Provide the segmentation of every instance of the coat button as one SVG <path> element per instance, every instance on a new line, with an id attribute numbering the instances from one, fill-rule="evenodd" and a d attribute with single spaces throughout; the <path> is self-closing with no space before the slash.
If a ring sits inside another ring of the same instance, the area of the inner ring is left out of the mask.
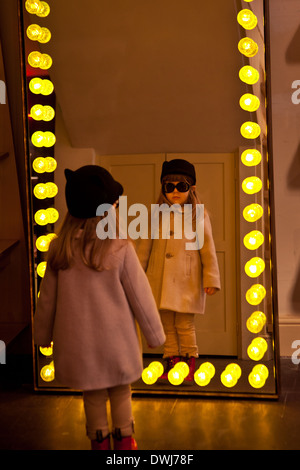
<path id="1" fill-rule="evenodd" d="M 174 235 L 174 231 L 172 230 L 170 230 L 169 235 L 172 236 Z"/>
<path id="2" fill-rule="evenodd" d="M 168 259 L 174 256 L 175 255 L 171 253 L 167 253 L 166 255 L 166 259 L 167 257 Z"/>

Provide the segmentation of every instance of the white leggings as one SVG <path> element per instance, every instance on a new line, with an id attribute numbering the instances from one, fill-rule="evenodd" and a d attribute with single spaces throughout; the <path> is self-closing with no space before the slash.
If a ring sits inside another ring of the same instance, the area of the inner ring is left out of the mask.
<path id="1" fill-rule="evenodd" d="M 109 433 L 109 428 L 106 403 L 108 399 L 110 402 L 111 416 L 113 429 L 119 428 L 122 436 L 131 436 L 133 432 L 133 422 L 131 396 L 131 385 L 122 385 L 106 389 L 87 391 L 83 391 L 83 397 L 86 419 L 87 436 L 92 440 L 96 439 L 100 430 L 104 439 Z"/>

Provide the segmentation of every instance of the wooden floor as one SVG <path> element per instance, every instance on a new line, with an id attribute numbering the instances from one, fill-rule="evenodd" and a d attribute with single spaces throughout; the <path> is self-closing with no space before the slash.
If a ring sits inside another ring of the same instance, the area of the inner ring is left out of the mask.
<path id="1" fill-rule="evenodd" d="M 144 397 L 133 397 L 133 406 L 135 421 L 135 436 L 140 450 L 220 450 L 253 449 L 275 450 L 300 449 L 300 366 L 292 363 L 290 359 L 281 359 L 282 392 L 278 401 L 250 400 L 246 399 L 188 398 L 164 397 L 160 398 Z M 90 444 L 85 434 L 85 419 L 81 395 L 71 394 L 39 393 L 33 391 L 30 358 L 21 357 L 11 370 L 7 365 L 0 365 L 0 450 L 89 450 Z"/>

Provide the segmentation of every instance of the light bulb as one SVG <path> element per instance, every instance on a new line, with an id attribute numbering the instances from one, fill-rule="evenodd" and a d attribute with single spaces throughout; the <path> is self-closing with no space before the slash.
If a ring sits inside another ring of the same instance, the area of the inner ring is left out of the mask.
<path id="1" fill-rule="evenodd" d="M 49 248 L 50 240 L 47 236 L 48 235 L 44 235 L 39 237 L 38 237 L 36 241 L 36 246 L 39 251 L 43 252 L 47 252 Z"/>
<path id="2" fill-rule="evenodd" d="M 51 363 L 41 368 L 40 375 L 43 381 L 48 382 L 50 382 L 54 380 L 55 376 L 54 362 L 52 361 Z"/>
<path id="3" fill-rule="evenodd" d="M 245 83 L 252 85 L 258 82 L 259 78 L 259 72 L 254 67 L 247 65 L 241 68 L 239 72 L 239 79 Z"/>
<path id="4" fill-rule="evenodd" d="M 237 18 L 238 23 L 245 29 L 247 30 L 251 30 L 255 28 L 257 24 L 257 18 L 256 16 L 251 10 L 247 9 L 243 9 L 238 13 Z"/>
<path id="5" fill-rule="evenodd" d="M 246 323 L 247 329 L 252 333 L 256 334 L 260 332 L 263 328 L 266 322 L 266 317 L 264 313 L 260 311 L 256 311 L 251 314 L 251 316 L 247 319 Z"/>
<path id="6" fill-rule="evenodd" d="M 44 131 L 44 146 L 47 147 L 51 147 L 55 144 L 56 140 L 56 139 L 55 135 L 51 132 L 50 131 L 46 131 L 45 133 Z"/>
<path id="7" fill-rule="evenodd" d="M 30 40 L 37 41 L 42 32 L 42 28 L 38 25 L 36 24 L 32 24 L 27 28 L 26 33 L 27 35 Z"/>
<path id="8" fill-rule="evenodd" d="M 39 104 L 36 104 L 31 108 L 30 113 L 31 117 L 35 120 L 42 120 L 43 118 L 43 106 Z"/>
<path id="9" fill-rule="evenodd" d="M 262 182 L 260 178 L 253 176 L 251 177 L 245 178 L 242 183 L 242 188 L 245 193 L 250 194 L 254 194 L 258 192 L 262 189 Z"/>
<path id="10" fill-rule="evenodd" d="M 229 388 L 230 388 L 236 385 L 238 380 L 237 375 L 234 371 L 229 370 L 225 369 L 222 373 L 221 376 L 221 381 L 223 385 Z"/>
<path id="11" fill-rule="evenodd" d="M 260 284 L 254 284 L 247 290 L 246 295 L 246 299 L 249 304 L 253 305 L 257 305 L 261 303 L 264 298 L 266 294 L 266 289 Z"/>
<path id="12" fill-rule="evenodd" d="M 42 355 L 47 356 L 47 357 L 52 355 L 53 353 L 53 343 L 52 341 L 49 347 L 44 347 L 40 346 L 39 349 Z"/>
<path id="13" fill-rule="evenodd" d="M 49 29 L 45 27 L 42 27 L 41 30 L 38 40 L 39 42 L 44 44 L 49 42 L 51 38 L 51 33 Z"/>
<path id="14" fill-rule="evenodd" d="M 52 182 L 49 182 L 45 183 L 45 185 L 48 193 L 47 197 L 51 198 L 56 196 L 58 192 L 58 188 L 56 184 Z"/>
<path id="15" fill-rule="evenodd" d="M 260 152 L 258 150 L 254 149 L 247 149 L 242 153 L 241 158 L 242 163 L 246 166 L 254 166 L 258 165 L 261 161 L 262 157 Z"/>
<path id="16" fill-rule="evenodd" d="M 243 211 L 243 216 L 246 221 L 251 222 L 255 222 L 261 218 L 263 214 L 263 209 L 261 205 L 254 203 L 255 204 L 251 204 L 245 207 Z"/>
<path id="17" fill-rule="evenodd" d="M 248 122 L 243 123 L 240 129 L 241 134 L 244 138 L 249 139 L 255 139 L 259 136 L 261 131 L 260 126 L 256 123 L 250 121 L 246 121 Z"/>
<path id="18" fill-rule="evenodd" d="M 57 167 L 57 161 L 52 157 L 45 157 L 45 163 L 46 167 L 45 171 L 49 173 L 54 171 Z"/>
<path id="19" fill-rule="evenodd" d="M 32 79 L 31 79 L 29 83 L 29 88 L 32 93 L 36 94 L 40 94 L 42 89 L 43 81 L 41 78 L 37 77 L 36 77 Z"/>
<path id="20" fill-rule="evenodd" d="M 45 184 L 43 183 L 38 183 L 34 188 L 33 190 L 35 197 L 39 199 L 43 199 L 47 198 L 49 194 L 49 190 Z"/>
<path id="21" fill-rule="evenodd" d="M 54 208 L 47 208 L 46 211 L 48 215 L 49 219 L 49 223 L 54 223 L 58 220 L 59 216 L 59 215 L 58 211 Z"/>
<path id="22" fill-rule="evenodd" d="M 262 258 L 258 257 L 252 257 L 245 265 L 245 271 L 248 276 L 253 278 L 258 276 L 264 271 L 265 267 L 265 263 Z"/>
<path id="23" fill-rule="evenodd" d="M 162 364 L 158 361 L 154 361 L 150 363 L 148 367 L 149 369 L 155 371 L 158 377 L 159 377 L 163 374 L 164 370 L 164 368 Z"/>
<path id="24" fill-rule="evenodd" d="M 36 14 L 39 9 L 40 7 L 41 9 L 41 4 L 40 0 L 27 0 L 25 4 L 25 7 L 27 11 L 31 14 Z"/>
<path id="25" fill-rule="evenodd" d="M 42 54 L 38 51 L 32 51 L 28 56 L 28 61 L 29 65 L 35 68 L 39 68 L 41 66 L 42 60 Z"/>
<path id="26" fill-rule="evenodd" d="M 51 241 L 55 239 L 56 237 L 57 239 L 57 235 L 54 233 L 48 233 L 47 236 L 50 241 L 51 244 Z"/>
<path id="27" fill-rule="evenodd" d="M 264 242 L 264 238 L 263 234 L 259 231 L 258 230 L 254 230 L 245 235 L 243 240 L 245 247 L 251 250 L 255 250 L 259 248 Z"/>
<path id="28" fill-rule="evenodd" d="M 247 111 L 252 112 L 256 111 L 259 107 L 260 105 L 260 101 L 258 97 L 250 93 L 247 93 L 241 96 L 239 103 L 241 108 Z"/>
<path id="29" fill-rule="evenodd" d="M 43 113 L 42 118 L 43 120 L 48 122 L 50 121 L 54 118 L 55 114 L 55 112 L 52 106 L 46 105 L 44 106 L 43 107 Z"/>
<path id="30" fill-rule="evenodd" d="M 254 366 L 252 370 L 255 373 L 257 373 L 261 375 L 265 380 L 267 379 L 269 375 L 269 371 L 267 367 L 263 364 L 258 364 Z"/>
<path id="31" fill-rule="evenodd" d="M 253 57 L 257 54 L 258 50 L 258 46 L 256 42 L 252 39 L 248 37 L 244 37 L 246 38 L 243 38 L 239 41 L 238 46 L 239 51 L 244 55 L 248 57 Z"/>
<path id="32" fill-rule="evenodd" d="M 47 17 L 49 15 L 50 11 L 50 7 L 48 3 L 43 1 L 40 1 L 40 6 L 37 12 L 36 13 L 37 16 L 42 17 Z"/>
<path id="33" fill-rule="evenodd" d="M 212 363 L 206 362 L 202 364 L 201 365 L 198 370 L 194 373 L 194 379 L 196 383 L 200 386 L 205 386 L 209 384 L 212 378 L 215 374 L 215 368 Z"/>
<path id="34" fill-rule="evenodd" d="M 262 359 L 268 347 L 267 343 L 265 339 L 260 337 L 256 337 L 258 338 L 253 339 L 250 345 L 248 346 L 247 351 L 249 357 L 253 360 L 258 361 Z"/>
<path id="35" fill-rule="evenodd" d="M 175 370 L 177 370 L 181 372 L 184 378 L 186 378 L 189 373 L 189 367 L 187 363 L 183 361 L 179 361 L 179 362 L 175 364 L 174 369 Z"/>
<path id="36" fill-rule="evenodd" d="M 40 262 L 37 266 L 37 273 L 40 277 L 44 277 L 46 269 L 47 263 L 46 261 L 42 261 L 44 262 Z"/>
<path id="37" fill-rule="evenodd" d="M 241 368 L 238 364 L 235 363 L 231 363 L 226 366 L 225 371 L 235 374 L 237 378 L 237 381 L 240 378 L 242 373 Z"/>
<path id="38" fill-rule="evenodd" d="M 50 95 L 53 91 L 54 90 L 54 86 L 52 82 L 51 81 L 47 79 L 43 79 L 42 87 L 41 91 L 41 95 L 42 94 L 46 96 Z"/>
<path id="39" fill-rule="evenodd" d="M 39 147 L 39 148 L 44 146 L 44 133 L 41 131 L 38 131 L 34 132 L 31 138 L 32 144 L 37 147 Z"/>
<path id="40" fill-rule="evenodd" d="M 48 54 L 42 54 L 41 61 L 41 62 L 39 66 L 42 70 L 49 70 L 47 69 L 51 68 L 53 62 L 52 57 Z"/>
<path id="41" fill-rule="evenodd" d="M 184 376 L 180 370 L 173 368 L 169 371 L 168 375 L 168 379 L 171 384 L 176 386 L 181 384 L 184 380 Z"/>
<path id="42" fill-rule="evenodd" d="M 147 384 L 147 385 L 151 385 L 155 383 L 157 381 L 158 377 L 157 372 L 154 370 L 152 370 L 148 367 L 144 369 L 142 373 L 142 378 L 143 382 Z"/>
<path id="43" fill-rule="evenodd" d="M 50 221 L 50 216 L 47 210 L 41 209 L 36 212 L 34 216 L 35 222 L 39 225 L 43 226 L 48 224 Z"/>
<path id="44" fill-rule="evenodd" d="M 38 173 L 44 173 L 46 170 L 46 163 L 44 158 L 42 157 L 36 157 L 32 164 L 34 171 Z"/>

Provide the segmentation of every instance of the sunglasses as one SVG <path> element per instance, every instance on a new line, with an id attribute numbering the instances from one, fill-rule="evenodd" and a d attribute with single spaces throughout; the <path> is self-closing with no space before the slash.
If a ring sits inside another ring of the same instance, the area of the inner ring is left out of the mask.
<path id="1" fill-rule="evenodd" d="M 164 183 L 163 187 L 164 193 L 172 193 L 175 189 L 176 188 L 178 192 L 182 192 L 180 193 L 186 192 L 190 189 L 190 185 L 188 183 L 184 182 L 180 182 L 176 184 L 172 183 L 168 182 L 170 183 Z"/>

